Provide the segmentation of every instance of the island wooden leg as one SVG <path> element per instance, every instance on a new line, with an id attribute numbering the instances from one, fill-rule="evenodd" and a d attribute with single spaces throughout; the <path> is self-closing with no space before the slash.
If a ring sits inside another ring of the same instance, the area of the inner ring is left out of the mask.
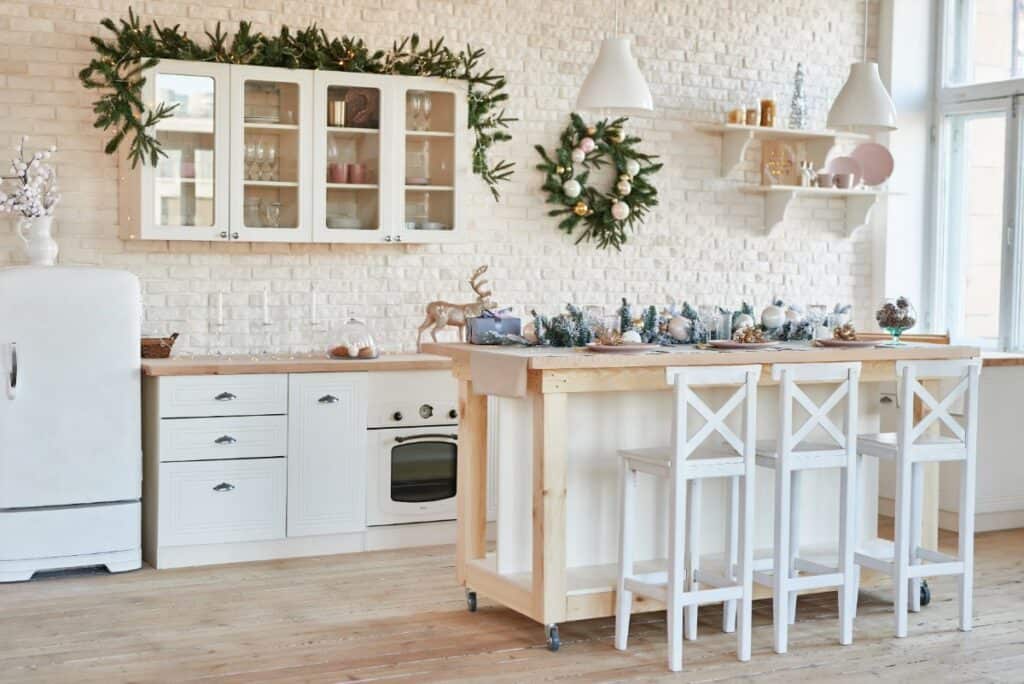
<path id="1" fill-rule="evenodd" d="M 535 394 L 533 405 L 533 478 L 532 533 L 532 589 L 535 617 L 548 626 L 565 620 L 567 607 L 566 582 L 566 476 L 568 451 L 567 444 L 567 394 Z"/>
<path id="2" fill-rule="evenodd" d="M 471 381 L 459 381 L 459 412 L 460 416 L 457 469 L 457 512 L 456 571 L 458 582 L 466 584 L 467 563 L 472 560 L 483 558 L 486 553 L 487 473 L 487 396 L 474 394 Z"/>

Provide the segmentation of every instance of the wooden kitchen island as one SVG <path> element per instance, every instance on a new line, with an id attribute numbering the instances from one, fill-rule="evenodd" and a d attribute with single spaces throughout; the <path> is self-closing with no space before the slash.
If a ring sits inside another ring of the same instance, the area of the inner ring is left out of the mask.
<path id="1" fill-rule="evenodd" d="M 458 382 L 461 419 L 459 440 L 457 578 L 468 589 L 471 609 L 475 608 L 475 591 L 556 631 L 557 623 L 613 615 L 618 533 L 618 448 L 669 444 L 671 397 L 665 378 L 666 366 L 763 364 L 757 427 L 761 438 L 774 437 L 776 399 L 771 364 L 862 361 L 861 431 L 879 431 L 879 393 L 871 391 L 873 383 L 894 382 L 896 361 L 970 358 L 980 355 L 974 347 L 922 344 L 886 348 L 828 349 L 793 342 L 769 351 L 701 351 L 687 345 L 655 352 L 600 354 L 577 349 L 488 347 L 439 343 L 424 345 L 425 352 L 451 357 Z M 805 482 L 801 543 L 813 547 L 834 547 L 838 534 L 838 475 L 820 470 L 820 479 Z M 668 500 L 658 483 L 649 483 L 638 518 L 652 538 L 637 540 L 638 558 L 665 558 L 664 513 Z M 772 477 L 765 471 L 758 471 L 755 547 L 769 548 L 773 512 Z M 702 546 L 714 553 L 714 539 L 725 540 L 722 499 L 709 487 L 701 510 Z M 938 469 L 931 465 L 925 479 L 923 546 L 937 548 Z M 865 462 L 860 535 L 873 537 L 877 518 L 877 464 Z M 497 535 L 494 551 L 488 553 L 486 537 L 488 451 L 496 451 L 498 504 Z M 662 608 L 654 602 L 634 599 L 635 613 Z"/>

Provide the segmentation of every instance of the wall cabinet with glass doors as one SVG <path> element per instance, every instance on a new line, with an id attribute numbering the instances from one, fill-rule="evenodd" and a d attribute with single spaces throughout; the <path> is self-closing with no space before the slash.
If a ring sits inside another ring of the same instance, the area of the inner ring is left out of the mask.
<path id="1" fill-rule="evenodd" d="M 149 76 L 143 93 L 146 103 L 178 103 L 173 116 L 156 126 L 156 135 L 166 153 L 155 167 L 139 165 L 134 170 L 124 158 L 121 166 L 120 225 L 123 239 L 369 243 L 440 242 L 459 239 L 463 221 L 459 200 L 470 171 L 465 84 L 429 78 L 342 73 L 163 60 Z"/>

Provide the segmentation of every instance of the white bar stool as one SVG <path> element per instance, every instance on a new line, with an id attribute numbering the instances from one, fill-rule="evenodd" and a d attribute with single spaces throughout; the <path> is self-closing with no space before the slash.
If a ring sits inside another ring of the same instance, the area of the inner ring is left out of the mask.
<path id="1" fill-rule="evenodd" d="M 856 450 L 858 423 L 858 387 L 861 363 L 774 364 L 771 377 L 779 382 L 779 427 L 776 441 L 758 443 L 757 466 L 775 469 L 775 505 L 773 558 L 755 562 L 754 582 L 773 588 L 774 649 L 778 653 L 786 653 L 788 646 L 788 625 L 795 622 L 797 592 L 828 587 L 839 587 L 840 645 L 852 644 L 856 599 L 856 570 L 854 562 L 856 518 Z M 835 567 L 800 556 L 800 531 L 799 527 L 801 475 L 806 469 L 837 468 L 841 471 L 838 562 Z M 839 384 L 822 404 L 815 403 L 799 385 L 812 384 Z M 794 407 L 800 405 L 810 417 L 794 431 Z M 838 428 L 828 415 L 840 405 L 843 411 L 843 431 Z M 806 441 L 816 428 L 826 433 L 833 443 Z"/>
<path id="2" fill-rule="evenodd" d="M 877 538 L 866 542 L 855 555 L 856 564 L 890 575 L 894 582 L 894 603 L 897 637 L 906 637 L 908 627 L 908 610 L 920 611 L 920 583 L 922 577 L 952 575 L 959 576 L 959 629 L 969 631 L 972 627 L 973 559 L 978 403 L 978 392 L 981 358 L 944 361 L 898 361 L 896 368 L 899 379 L 900 415 L 896 433 L 866 434 L 858 438 L 859 454 L 894 460 L 897 467 L 897 489 L 895 503 L 895 542 Z M 921 547 L 923 483 L 923 463 L 958 460 L 962 465 L 960 497 L 958 553 L 956 557 Z M 955 380 L 956 384 L 940 401 L 919 382 L 918 377 Z M 951 416 L 951 406 L 963 398 L 964 425 Z M 914 399 L 919 399 L 930 412 L 915 424 Z M 947 434 L 929 432 L 941 423 Z"/>
<path id="3" fill-rule="evenodd" d="M 697 604 L 740 601 L 737 656 L 742 662 L 750 659 L 751 645 L 753 531 L 757 385 L 761 371 L 760 365 L 742 366 L 667 368 L 667 383 L 674 386 L 672 445 L 660 448 L 621 451 L 620 569 L 617 591 L 615 648 L 626 650 L 633 595 L 638 594 L 664 602 L 666 606 L 669 670 L 682 670 L 683 609 L 693 610 L 694 626 Z M 742 478 L 739 578 L 724 577 L 711 589 L 691 589 L 693 574 L 684 567 L 687 517 L 692 531 L 696 528 L 696 510 L 691 508 L 687 516 L 687 489 L 710 477 Z M 637 476 L 640 471 L 669 481 L 669 538 L 667 571 L 637 574 L 634 565 L 635 504 Z M 718 411 L 712 411 L 693 388 L 709 386 L 738 388 Z M 743 428 L 742 439 L 724 422 L 741 406 Z M 691 407 L 705 422 L 691 433 L 687 414 Z M 712 435 L 719 435 L 725 443 L 701 446 Z"/>

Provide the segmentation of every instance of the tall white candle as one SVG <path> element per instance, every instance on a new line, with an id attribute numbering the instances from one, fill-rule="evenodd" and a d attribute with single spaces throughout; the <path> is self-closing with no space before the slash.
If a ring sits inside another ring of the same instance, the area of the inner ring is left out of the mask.
<path id="1" fill-rule="evenodd" d="M 217 326 L 224 326 L 223 292 L 219 291 L 217 294 Z"/>
<path id="2" fill-rule="evenodd" d="M 266 326 L 270 324 L 269 295 L 269 286 L 265 286 L 263 292 L 262 300 L 263 318 L 263 322 Z"/>
<path id="3" fill-rule="evenodd" d="M 318 324 L 318 292 L 316 284 L 313 283 L 311 295 L 311 322 L 314 326 Z"/>

